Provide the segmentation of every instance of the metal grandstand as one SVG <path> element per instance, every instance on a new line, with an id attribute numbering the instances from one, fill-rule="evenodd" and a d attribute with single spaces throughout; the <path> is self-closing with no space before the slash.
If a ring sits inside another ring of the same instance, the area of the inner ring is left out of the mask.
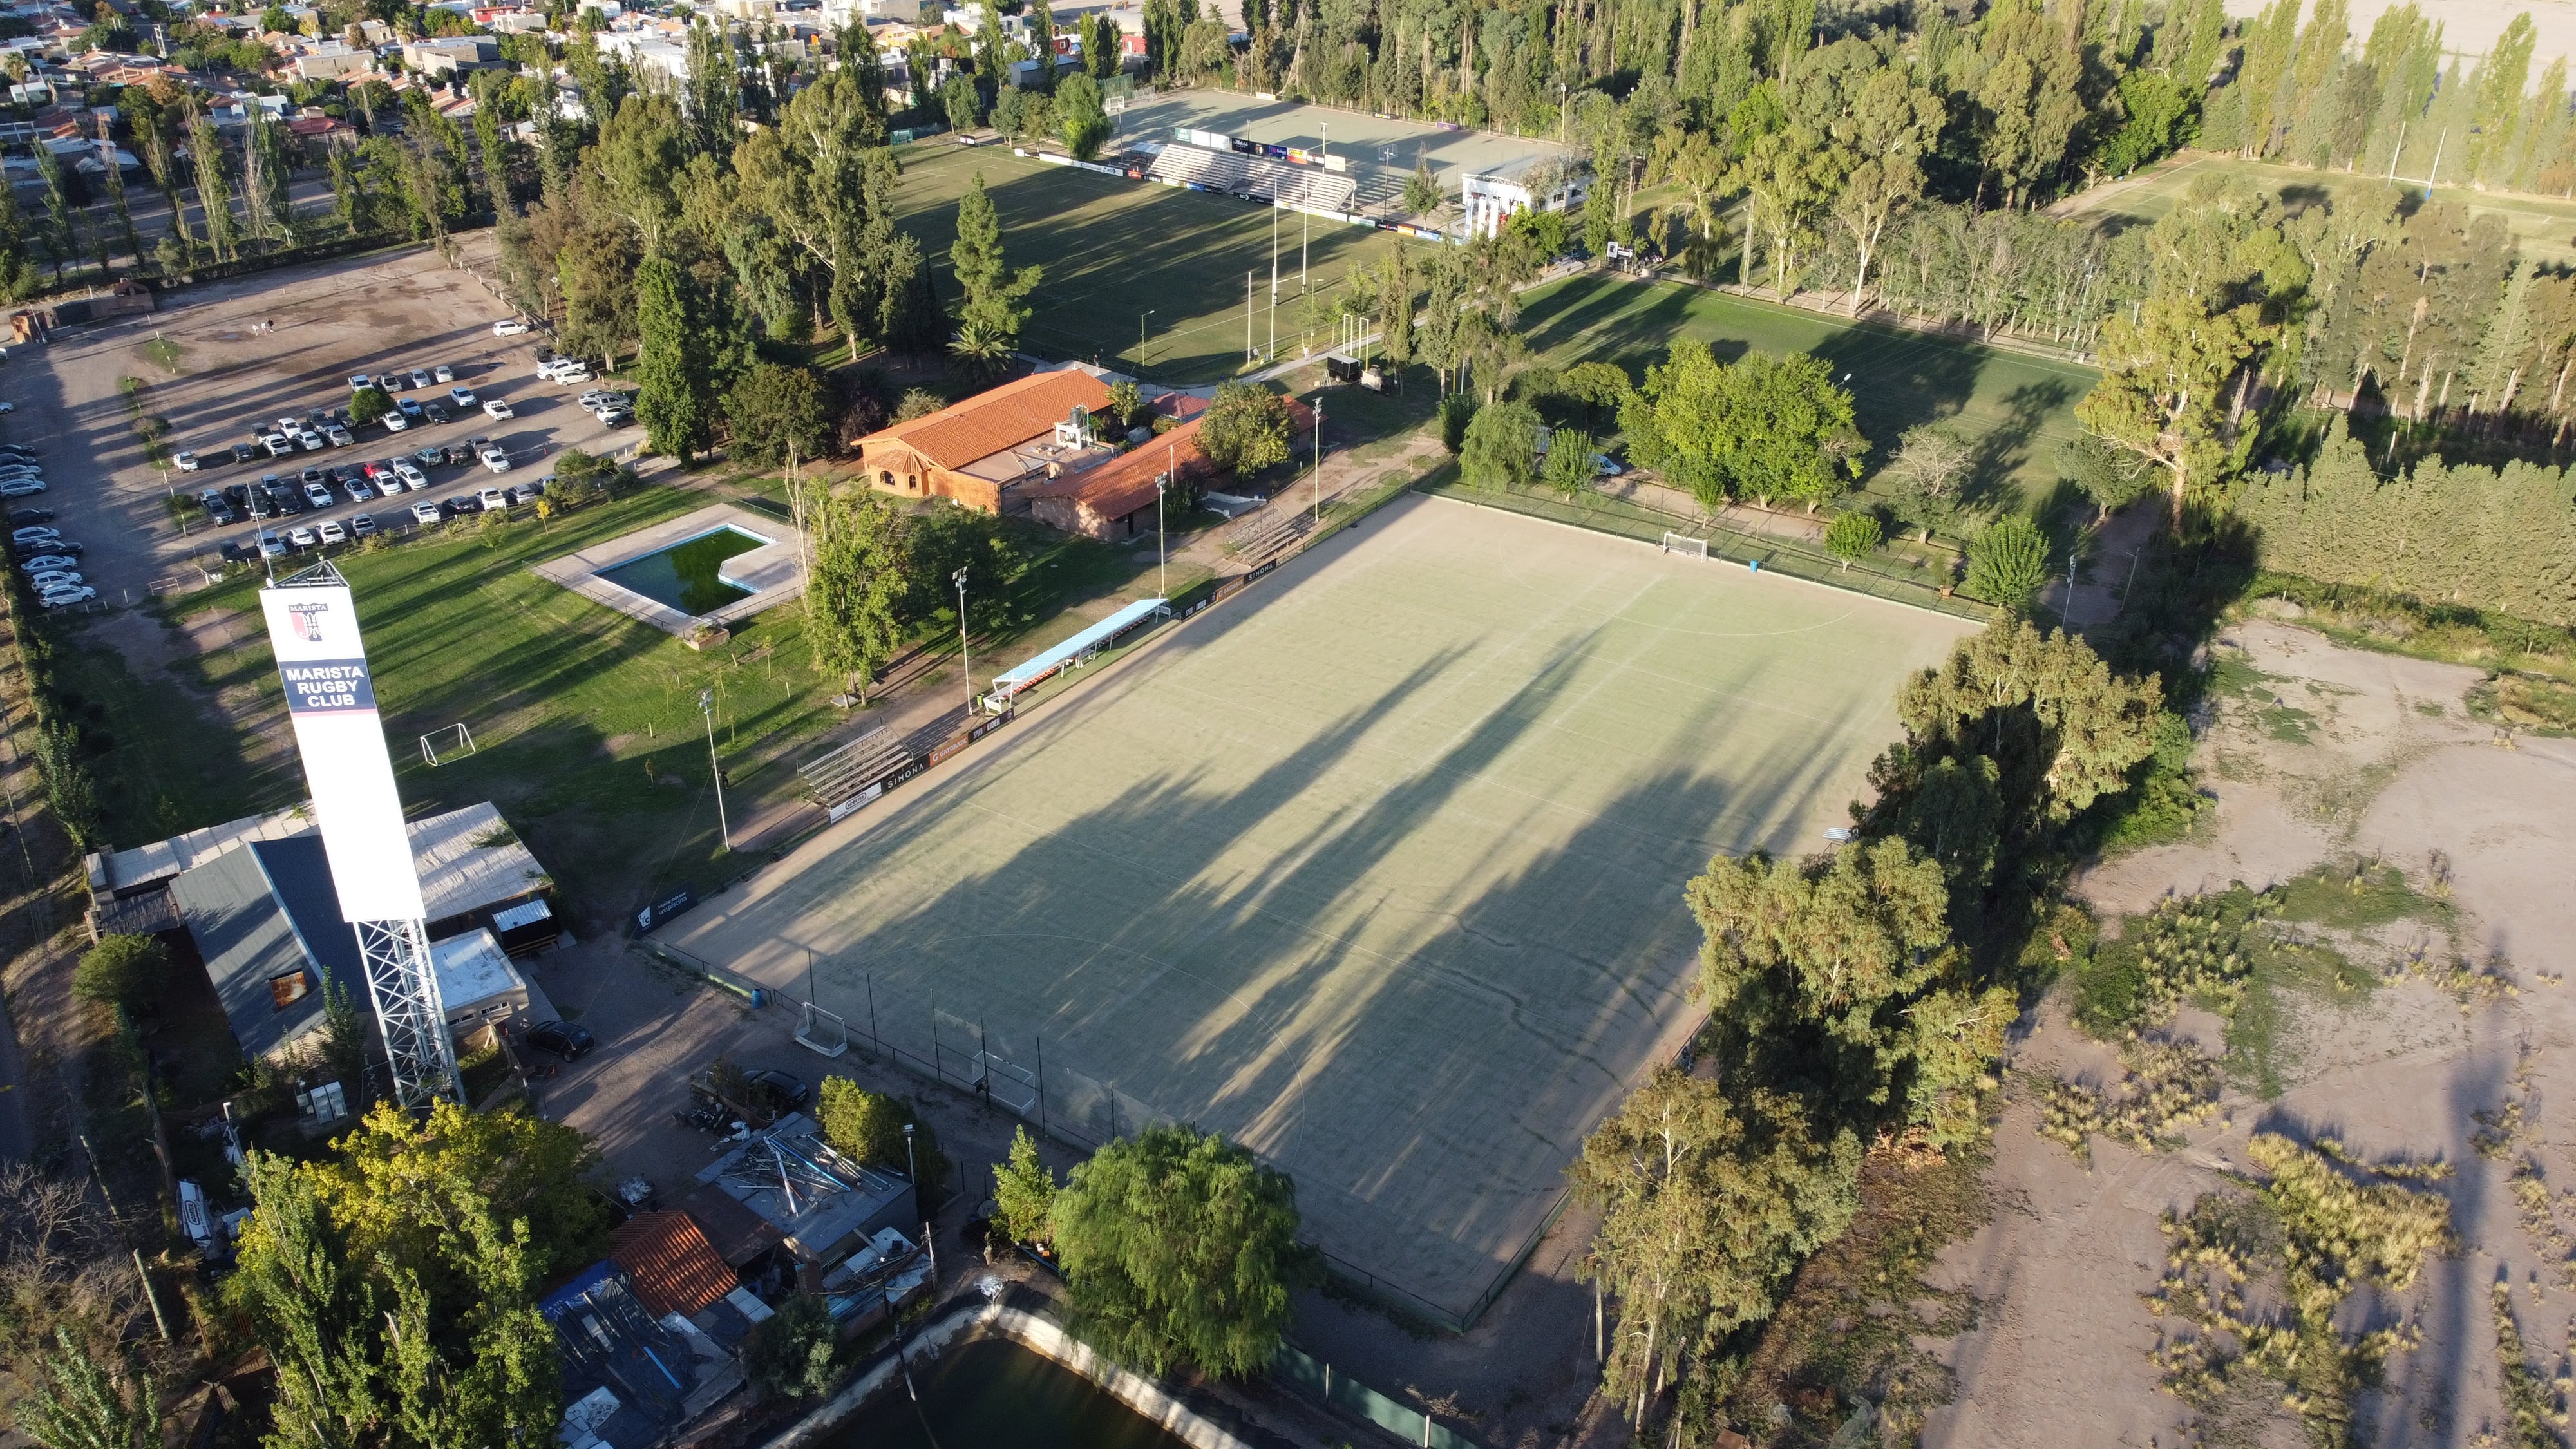
<path id="1" fill-rule="evenodd" d="M 1156 156 L 1149 173 L 1157 180 L 1341 215 L 1353 211 L 1359 186 L 1350 176 L 1257 157 L 1217 152 L 1194 146 L 1166 145 Z"/>

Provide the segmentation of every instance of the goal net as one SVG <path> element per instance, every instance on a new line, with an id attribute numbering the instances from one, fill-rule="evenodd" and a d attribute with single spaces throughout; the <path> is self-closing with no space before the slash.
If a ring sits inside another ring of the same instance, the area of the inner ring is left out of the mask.
<path id="1" fill-rule="evenodd" d="M 822 1009 L 810 1002 L 803 1003 L 799 1027 L 793 1039 L 799 1044 L 827 1058 L 838 1058 L 846 1052 L 848 1044 L 847 1024 L 842 1017 Z"/>
<path id="2" fill-rule="evenodd" d="M 426 764 L 435 767 L 442 763 L 443 758 L 454 758 L 477 753 L 477 746 L 466 724 L 460 722 L 419 737 L 422 755 Z"/>
<path id="3" fill-rule="evenodd" d="M 1709 557 L 1707 540 L 1667 531 L 1662 536 L 1662 549 L 1666 554 L 1679 553 L 1704 560 Z"/>

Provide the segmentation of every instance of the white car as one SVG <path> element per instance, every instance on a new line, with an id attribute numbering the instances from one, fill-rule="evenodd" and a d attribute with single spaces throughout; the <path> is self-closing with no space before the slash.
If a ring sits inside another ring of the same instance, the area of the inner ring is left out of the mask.
<path id="1" fill-rule="evenodd" d="M 392 432 L 406 431 L 410 425 L 410 421 L 399 409 L 386 412 L 382 420 L 386 428 Z"/>
<path id="2" fill-rule="evenodd" d="M 293 437 L 298 446 L 307 451 L 321 451 L 325 446 L 325 441 L 321 434 L 308 428 L 299 430 Z"/>
<path id="3" fill-rule="evenodd" d="M 261 555 L 266 558 L 275 558 L 284 556 L 288 551 L 286 544 L 275 531 L 261 531 L 258 542 Z"/>
<path id="4" fill-rule="evenodd" d="M 417 390 L 425 390 L 434 384 L 430 373 L 422 369 L 415 368 L 408 374 L 408 383 L 411 388 Z"/>
<path id="5" fill-rule="evenodd" d="M 320 541 L 324 544 L 334 544 L 347 542 L 347 531 L 338 520 L 324 520 L 318 526 L 317 530 Z"/>
<path id="6" fill-rule="evenodd" d="M 194 472 L 200 470 L 200 463 L 194 452 L 182 451 L 175 454 L 173 461 L 178 470 L 184 472 Z"/>
<path id="7" fill-rule="evenodd" d="M 423 501 L 413 505 L 411 511 L 413 518 L 419 523 L 425 525 L 434 525 L 443 521 L 443 514 L 439 504 L 433 501 Z"/>
<path id="8" fill-rule="evenodd" d="M 471 390 L 462 386 L 450 387 L 448 396 L 453 407 L 460 411 L 477 406 L 478 400 Z"/>
<path id="9" fill-rule="evenodd" d="M 21 546 L 60 537 L 60 530 L 50 525 L 29 525 L 14 529 L 11 536 L 13 544 Z"/>
<path id="10" fill-rule="evenodd" d="M 46 486 L 42 481 L 34 479 L 13 479 L 5 482 L 0 482 L 0 498 L 11 498 L 29 496 L 45 491 Z"/>
<path id="11" fill-rule="evenodd" d="M 507 402 L 497 398 L 482 401 L 481 408 L 487 417 L 497 420 L 514 420 L 515 413 Z"/>
<path id="12" fill-rule="evenodd" d="M 593 390 L 582 394 L 576 400 L 578 406 L 586 411 L 594 411 L 603 404 L 618 399 L 618 394 L 610 391 Z"/>
<path id="13" fill-rule="evenodd" d="M 425 489 L 428 485 L 428 479 L 422 469 L 410 459 L 396 459 L 393 464 L 393 472 L 401 483 L 415 490 Z"/>
<path id="14" fill-rule="evenodd" d="M 318 542 L 318 538 L 313 529 L 305 526 L 294 526 L 287 532 L 287 540 L 294 548 L 303 549 L 314 547 Z"/>
<path id="15" fill-rule="evenodd" d="M 40 594 L 53 589 L 84 584 L 83 576 L 79 572 L 68 570 L 49 570 L 31 575 L 28 581 L 30 588 Z"/>
<path id="16" fill-rule="evenodd" d="M 499 337 L 521 335 L 531 331 L 530 323 L 514 318 L 497 321 L 492 325 L 492 335 Z"/>
<path id="17" fill-rule="evenodd" d="M 374 385 L 374 380 L 370 374 L 360 373 L 349 376 L 348 385 L 353 392 L 366 390 Z"/>
<path id="18" fill-rule="evenodd" d="M 289 456 L 295 451 L 294 443 L 284 433 L 271 432 L 262 436 L 259 440 L 262 446 L 273 458 Z"/>
<path id="19" fill-rule="evenodd" d="M 334 425 L 325 431 L 326 440 L 334 447 L 346 447 L 354 445 L 354 435 L 344 427 Z"/>
<path id="20" fill-rule="evenodd" d="M 512 465 L 506 451 L 498 445 L 490 445 L 483 449 L 478 456 L 482 464 L 490 471 L 497 474 L 509 471 Z M 487 493 L 497 493 L 497 490 L 486 490 Z"/>
<path id="21" fill-rule="evenodd" d="M 502 511 L 508 507 L 508 500 L 503 490 L 496 488 L 485 488 L 478 493 L 476 499 L 478 507 L 481 511 Z"/>
<path id="22" fill-rule="evenodd" d="M 20 567 L 31 575 L 42 573 L 66 571 L 78 568 L 78 560 L 68 555 L 43 555 L 26 560 Z"/>
<path id="23" fill-rule="evenodd" d="M 552 380 L 560 385 L 568 385 L 592 381 L 595 377 L 584 362 L 574 361 L 570 366 L 557 369 L 553 376 Z"/>
<path id="24" fill-rule="evenodd" d="M 82 585 L 71 585 L 41 592 L 38 601 L 42 607 L 49 609 L 63 608 L 95 601 L 98 597 L 97 589 Z"/>
<path id="25" fill-rule="evenodd" d="M 448 365 L 437 365 L 433 370 L 433 378 L 436 383 L 444 384 L 453 382 L 454 376 L 452 368 Z"/>
<path id="26" fill-rule="evenodd" d="M 349 525 L 350 531 L 353 536 L 362 538 L 371 535 L 378 530 L 373 515 L 369 513 L 362 513 L 353 516 Z"/>

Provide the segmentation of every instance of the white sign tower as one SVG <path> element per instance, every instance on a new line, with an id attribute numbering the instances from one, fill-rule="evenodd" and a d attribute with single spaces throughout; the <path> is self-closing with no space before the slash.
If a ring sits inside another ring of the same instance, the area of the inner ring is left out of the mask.
<path id="1" fill-rule="evenodd" d="M 405 1107 L 419 1107 L 440 1096 L 461 1097 L 453 1049 L 426 939 L 424 903 L 349 587 L 333 566 L 326 561 L 263 588 L 262 606 L 343 917 L 355 929 L 373 1005 L 388 1054 L 395 1093 Z"/>

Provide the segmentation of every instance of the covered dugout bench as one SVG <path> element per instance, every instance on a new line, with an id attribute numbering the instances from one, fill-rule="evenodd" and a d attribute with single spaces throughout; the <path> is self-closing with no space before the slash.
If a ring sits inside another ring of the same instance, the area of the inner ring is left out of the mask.
<path id="1" fill-rule="evenodd" d="M 1000 715 L 1011 712 L 1020 694 L 1062 671 L 1086 666 L 1103 650 L 1112 647 L 1124 635 L 1157 617 L 1169 617 L 1169 600 L 1156 598 L 1135 602 L 996 677 L 980 703 L 987 714 Z"/>

